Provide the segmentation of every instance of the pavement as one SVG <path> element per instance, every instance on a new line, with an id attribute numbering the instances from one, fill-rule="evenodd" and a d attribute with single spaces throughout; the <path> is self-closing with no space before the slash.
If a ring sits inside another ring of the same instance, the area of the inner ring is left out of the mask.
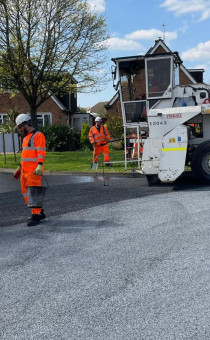
<path id="1" fill-rule="evenodd" d="M 0 339 L 5 340 L 40 340 L 44 339 L 81 340 L 209 340 L 210 336 L 210 268 L 210 230 L 209 187 L 199 185 L 191 176 L 185 175 L 175 185 L 148 187 L 144 177 L 130 174 L 125 176 L 95 176 L 46 175 L 49 187 L 44 205 L 48 218 L 35 227 L 27 228 L 24 220 L 28 213 L 20 194 L 18 181 L 12 181 L 10 173 L 0 173 L 0 203 L 2 216 L 0 232 L 0 282 L 1 286 L 0 309 Z"/>

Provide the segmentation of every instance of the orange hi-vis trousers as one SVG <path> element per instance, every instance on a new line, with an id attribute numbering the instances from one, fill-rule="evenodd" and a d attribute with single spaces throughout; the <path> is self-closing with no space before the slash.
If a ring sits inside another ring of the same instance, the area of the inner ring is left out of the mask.
<path id="1" fill-rule="evenodd" d="M 97 163 L 98 162 L 98 158 L 101 152 L 103 153 L 104 158 L 104 162 L 108 162 L 110 161 L 109 152 L 109 148 L 107 144 L 99 146 L 94 146 L 93 155 L 93 163 Z"/>
<path id="2" fill-rule="evenodd" d="M 31 172 L 22 171 L 21 176 L 21 181 L 20 179 L 21 186 L 21 190 L 25 201 L 28 206 L 28 202 L 27 187 L 30 186 L 41 186 L 41 182 L 42 176 L 35 175 Z M 32 208 L 31 211 L 32 214 L 38 214 L 40 213 L 42 209 L 40 208 Z"/>

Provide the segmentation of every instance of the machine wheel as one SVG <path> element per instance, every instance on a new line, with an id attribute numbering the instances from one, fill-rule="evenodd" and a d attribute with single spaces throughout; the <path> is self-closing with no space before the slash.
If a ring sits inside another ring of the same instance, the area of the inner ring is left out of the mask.
<path id="1" fill-rule="evenodd" d="M 158 184 L 160 184 L 160 179 L 159 181 L 158 175 L 147 175 L 146 178 L 147 176 L 147 181 L 149 185 L 150 186 Z"/>
<path id="2" fill-rule="evenodd" d="M 191 161 L 191 165 L 192 171 L 198 180 L 203 183 L 207 183 L 210 184 L 210 141 L 206 141 L 206 142 L 200 144 L 191 155 L 190 157 Z"/>

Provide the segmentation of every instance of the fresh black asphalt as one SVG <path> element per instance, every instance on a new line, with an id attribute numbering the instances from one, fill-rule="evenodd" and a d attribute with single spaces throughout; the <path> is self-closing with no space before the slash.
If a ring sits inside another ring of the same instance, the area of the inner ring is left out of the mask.
<path id="1" fill-rule="evenodd" d="M 193 190 L 202 187 L 190 174 L 184 174 L 177 182 L 172 185 L 157 185 L 149 186 L 145 177 L 137 173 L 132 173 L 121 174 L 107 174 L 103 175 L 99 173 L 94 173 L 91 175 L 77 175 L 65 174 L 59 175 L 45 174 L 49 187 L 46 193 L 44 204 L 44 208 L 47 216 L 55 217 L 65 213 L 79 210 L 104 204 L 130 199 L 165 193 L 175 190 Z M 0 223 L 1 228 L 16 224 L 25 222 L 30 213 L 30 209 L 26 206 L 20 191 L 20 184 L 19 180 L 14 180 L 12 172 L 6 173 L 0 171 L 0 210 L 1 214 Z M 46 185 L 45 180 L 42 185 Z"/>

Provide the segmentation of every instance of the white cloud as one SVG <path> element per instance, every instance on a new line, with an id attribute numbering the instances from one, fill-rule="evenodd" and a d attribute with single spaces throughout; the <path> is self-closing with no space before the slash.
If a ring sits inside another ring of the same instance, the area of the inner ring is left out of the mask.
<path id="1" fill-rule="evenodd" d="M 179 31 L 183 34 L 188 30 L 189 30 L 189 27 L 187 23 L 185 21 L 182 25 L 182 26 L 179 27 Z"/>
<path id="2" fill-rule="evenodd" d="M 203 21 L 208 19 L 209 17 L 210 19 L 210 8 L 206 9 L 206 10 L 202 12 L 202 15 L 200 20 Z"/>
<path id="3" fill-rule="evenodd" d="M 195 66 L 194 65 L 193 69 L 202 69 L 206 70 L 208 66 L 208 64 L 199 64 Z"/>
<path id="4" fill-rule="evenodd" d="M 177 33 L 176 31 L 172 32 L 168 32 L 162 33 L 164 32 L 156 29 L 150 29 L 148 30 L 138 30 L 132 33 L 125 35 L 126 40 L 127 39 L 146 40 L 154 40 L 160 38 L 158 37 L 162 37 L 162 39 L 164 34 L 166 39 L 167 40 L 173 40 L 177 38 Z"/>
<path id="5" fill-rule="evenodd" d="M 99 12 L 104 12 L 106 8 L 106 5 L 105 0 L 87 0 L 88 4 L 89 3 L 91 10 L 93 10 Z"/>
<path id="6" fill-rule="evenodd" d="M 181 58 L 184 60 L 192 61 L 199 60 L 209 60 L 210 58 L 210 40 L 205 42 L 200 43 L 195 47 L 183 52 L 182 51 Z"/>
<path id="7" fill-rule="evenodd" d="M 159 37 L 164 38 L 163 35 L 165 35 L 165 40 L 168 41 L 172 40 L 177 38 L 177 33 L 176 31 L 172 32 L 167 32 L 163 33 L 163 31 L 155 29 L 150 29 L 148 30 L 139 30 L 125 35 L 123 38 L 119 38 L 115 32 L 112 36 L 112 37 L 107 40 L 106 41 L 106 45 L 108 45 L 110 50 L 132 51 L 143 51 L 146 49 L 136 40 L 151 40 L 153 41 L 159 38 Z M 139 54 L 144 54 L 143 52 Z"/>
<path id="8" fill-rule="evenodd" d="M 194 13 L 198 13 L 200 16 L 200 21 L 202 21 L 207 20 L 210 16 L 210 1 L 208 0 L 165 0 L 160 6 L 165 8 L 169 11 L 174 12 L 176 16 L 180 16 L 184 14 Z"/>
<path id="9" fill-rule="evenodd" d="M 109 47 L 109 49 L 114 50 L 123 50 L 133 51 L 137 50 L 144 49 L 141 45 L 141 44 L 133 40 L 124 39 L 116 37 L 110 37 L 106 42 L 106 43 Z"/>

